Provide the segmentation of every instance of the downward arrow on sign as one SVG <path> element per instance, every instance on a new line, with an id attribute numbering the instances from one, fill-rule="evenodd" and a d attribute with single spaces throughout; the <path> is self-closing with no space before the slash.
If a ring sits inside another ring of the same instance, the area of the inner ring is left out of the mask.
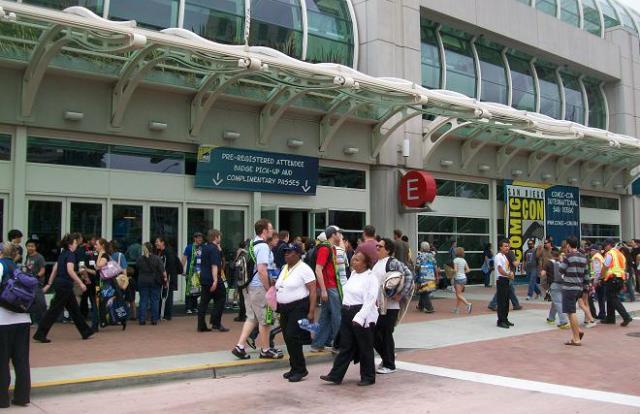
<path id="1" fill-rule="evenodd" d="M 211 180 L 213 181 L 212 182 L 217 186 L 221 184 L 224 180 L 220 178 L 220 173 L 217 173 L 216 178 Z"/>
<path id="2" fill-rule="evenodd" d="M 305 192 L 305 193 L 309 191 L 311 188 L 308 184 L 308 180 L 305 180 L 305 185 L 300 188 Z"/>

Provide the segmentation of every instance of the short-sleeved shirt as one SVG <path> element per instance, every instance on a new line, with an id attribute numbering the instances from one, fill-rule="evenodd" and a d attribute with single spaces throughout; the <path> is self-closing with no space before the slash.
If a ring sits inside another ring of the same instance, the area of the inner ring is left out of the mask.
<path id="1" fill-rule="evenodd" d="M 33 256 L 27 256 L 25 259 L 25 268 L 26 272 L 34 276 L 37 276 L 41 269 L 45 267 L 45 261 L 44 257 L 40 254 L 36 252 Z M 44 277 L 40 279 L 40 283 L 42 287 L 44 281 Z"/>
<path id="2" fill-rule="evenodd" d="M 201 262 L 202 246 L 196 246 L 195 248 L 196 256 L 194 265 L 195 269 L 191 269 L 192 256 L 194 248 L 194 244 L 190 244 L 185 247 L 183 254 L 186 258 L 186 267 L 185 272 L 188 276 L 194 272 L 199 272 L 201 269 Z"/>
<path id="3" fill-rule="evenodd" d="M 331 247 L 324 245 L 319 245 L 317 248 L 316 261 L 316 265 L 319 265 L 323 266 L 322 272 L 324 284 L 326 289 L 333 288 L 337 288 L 336 274 L 336 270 L 333 261 L 335 256 L 335 252 Z"/>
<path id="4" fill-rule="evenodd" d="M 54 289 L 72 289 L 74 284 L 73 280 L 70 276 L 67 269 L 67 265 L 70 263 L 75 266 L 76 260 L 74 252 L 67 250 L 63 250 L 60 254 L 57 261 L 57 272 L 56 276 L 54 280 Z"/>
<path id="5" fill-rule="evenodd" d="M 210 243 L 206 243 L 202 248 L 201 261 L 200 279 L 202 285 L 212 285 L 214 279 L 213 275 L 211 271 L 211 267 L 215 265 L 218 269 L 219 272 L 222 266 L 221 254 L 219 248 L 215 245 Z"/>
<path id="6" fill-rule="evenodd" d="M 281 273 L 276 283 L 277 299 L 278 303 L 286 304 L 301 300 L 309 296 L 309 292 L 306 284 L 315 281 L 315 275 L 312 269 L 307 264 L 300 260 L 296 265 L 289 269 L 286 266 Z"/>
<path id="7" fill-rule="evenodd" d="M 536 249 L 530 249 L 525 252 L 524 258 L 525 266 L 525 270 L 528 274 L 529 273 L 535 272 L 538 268 L 538 264 L 537 255 Z"/>
<path id="8" fill-rule="evenodd" d="M 494 260 L 495 268 L 498 276 L 501 277 L 507 278 L 508 277 L 501 274 L 498 269 L 500 268 L 504 271 L 508 273 L 509 273 L 511 268 L 509 264 L 509 262 L 506 256 L 502 253 L 499 253 L 495 255 Z"/>
<path id="9" fill-rule="evenodd" d="M 255 266 L 252 270 L 253 277 L 251 282 L 249 286 L 254 287 L 258 287 L 269 288 L 263 286 L 260 276 L 258 272 L 258 265 L 263 264 L 267 266 L 267 270 L 274 267 L 274 257 L 272 252 L 267 243 L 254 244 L 258 241 L 265 241 L 261 238 L 257 236 L 254 240 L 253 252 L 255 256 Z"/>
<path id="10" fill-rule="evenodd" d="M 468 265 L 465 259 L 461 257 L 456 257 L 453 262 L 455 271 L 456 271 L 455 278 L 455 279 L 460 280 L 466 279 L 466 274 L 465 270 Z"/>

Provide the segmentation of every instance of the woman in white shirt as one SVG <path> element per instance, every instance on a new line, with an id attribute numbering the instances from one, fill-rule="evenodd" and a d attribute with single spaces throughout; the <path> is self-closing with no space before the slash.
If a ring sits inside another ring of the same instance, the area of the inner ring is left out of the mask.
<path id="1" fill-rule="evenodd" d="M 290 382 L 298 382 L 308 375 L 305 359 L 303 353 L 303 340 L 306 333 L 298 326 L 298 320 L 305 318 L 313 322 L 316 305 L 316 288 L 315 275 L 312 269 L 301 260 L 303 249 L 301 244 L 293 243 L 285 246 L 283 250 L 286 264 L 282 269 L 275 285 L 278 305 L 277 310 L 280 314 L 280 325 L 287 348 L 291 369 L 282 376 Z"/>
<path id="2" fill-rule="evenodd" d="M 454 281 L 454 285 L 456 297 L 456 306 L 454 309 L 454 313 L 459 313 L 459 308 L 462 304 L 466 305 L 466 309 L 467 313 L 471 313 L 472 309 L 472 304 L 463 296 L 464 288 L 467 282 L 467 277 L 466 275 L 470 270 L 467 262 L 464 258 L 464 250 L 461 246 L 455 249 L 456 258 L 453 261 L 455 272 Z"/>
<path id="3" fill-rule="evenodd" d="M 17 313 L 0 306 L 0 408 L 7 408 L 11 405 L 27 406 L 30 401 L 30 390 L 31 386 L 29 361 L 30 327 L 30 313 Z M 13 259 L 19 254 L 15 246 L 10 243 L 4 243 L 0 265 L 0 274 L 3 282 L 7 281 L 16 266 Z M 9 397 L 10 375 L 9 364 L 11 360 L 16 374 L 15 387 L 12 401 Z"/>
<path id="4" fill-rule="evenodd" d="M 352 274 L 343 288 L 343 300 L 340 330 L 340 347 L 339 352 L 334 361 L 332 369 L 328 375 L 320 376 L 322 380 L 336 384 L 341 383 L 351 361 L 357 362 L 354 358 L 359 358 L 361 379 L 358 385 L 363 386 L 375 384 L 375 373 L 373 343 L 374 328 L 378 318 L 377 300 L 379 288 L 377 279 L 371 272 L 371 262 L 369 257 L 361 252 L 357 252 L 351 260 Z"/>

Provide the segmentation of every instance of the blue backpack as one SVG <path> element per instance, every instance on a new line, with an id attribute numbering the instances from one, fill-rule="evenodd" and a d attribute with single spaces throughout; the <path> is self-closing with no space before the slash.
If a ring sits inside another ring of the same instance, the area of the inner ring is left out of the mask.
<path id="1" fill-rule="evenodd" d="M 16 268 L 14 264 L 10 261 L 5 259 L 0 259 L 4 269 L 0 286 L 0 306 L 13 312 L 20 313 L 29 313 L 31 307 L 35 301 L 36 293 L 39 282 L 37 278 L 29 274 L 22 272 L 21 268 Z"/>
<path id="2" fill-rule="evenodd" d="M 112 301 L 109 308 L 109 312 L 112 322 L 117 323 L 121 323 L 122 327 L 122 331 L 126 329 L 126 324 L 129 318 L 130 309 L 129 308 L 129 304 L 125 301 L 124 301 L 120 295 L 116 295 Z"/>

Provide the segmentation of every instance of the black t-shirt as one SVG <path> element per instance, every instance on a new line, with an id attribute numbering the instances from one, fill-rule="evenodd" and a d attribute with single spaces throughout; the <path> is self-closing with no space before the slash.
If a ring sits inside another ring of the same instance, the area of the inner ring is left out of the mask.
<path id="1" fill-rule="evenodd" d="M 72 289 L 74 284 L 73 280 L 68 273 L 67 268 L 67 264 L 70 263 L 74 265 L 74 271 L 75 267 L 76 260 L 74 252 L 63 250 L 60 254 L 57 261 L 57 273 L 56 277 L 54 281 L 54 289 Z"/>
<path id="2" fill-rule="evenodd" d="M 221 254 L 219 248 L 213 244 L 208 243 L 203 246 L 202 250 L 201 263 L 201 270 L 200 277 L 202 285 L 213 285 L 213 276 L 211 270 L 211 266 L 215 265 L 218 268 L 218 272 L 220 272 L 222 265 Z"/>

